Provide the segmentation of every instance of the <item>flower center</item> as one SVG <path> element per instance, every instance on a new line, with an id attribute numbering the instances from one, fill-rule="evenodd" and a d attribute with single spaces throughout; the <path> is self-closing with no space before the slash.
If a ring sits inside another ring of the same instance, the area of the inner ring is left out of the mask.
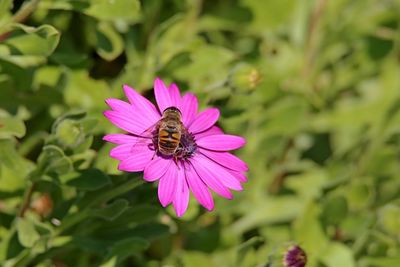
<path id="1" fill-rule="evenodd" d="M 193 156 L 195 153 L 197 149 L 197 145 L 195 141 L 194 135 L 192 133 L 186 132 L 187 133 L 182 133 L 179 145 L 176 151 L 176 155 L 178 159 L 185 160 Z"/>

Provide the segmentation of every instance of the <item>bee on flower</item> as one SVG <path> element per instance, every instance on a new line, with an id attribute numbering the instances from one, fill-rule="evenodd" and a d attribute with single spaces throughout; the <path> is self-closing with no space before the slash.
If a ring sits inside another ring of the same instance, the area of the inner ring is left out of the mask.
<path id="1" fill-rule="evenodd" d="M 118 167 L 120 171 L 135 172 L 144 171 L 144 179 L 149 182 L 159 181 L 158 188 L 158 197 L 161 203 L 165 207 L 172 203 L 177 216 L 181 217 L 187 210 L 190 191 L 200 204 L 210 211 L 214 209 L 214 201 L 210 190 L 225 198 L 232 199 L 233 195 L 230 190 L 242 191 L 242 183 L 247 181 L 245 174 L 248 170 L 246 163 L 229 152 L 245 145 L 245 139 L 239 136 L 224 134 L 220 128 L 215 126 L 220 114 L 219 110 L 212 107 L 198 113 L 198 102 L 195 95 L 188 93 L 182 96 L 177 86 L 173 83 L 167 88 L 162 80 L 157 78 L 154 83 L 154 89 L 157 107 L 133 89 L 125 84 L 124 91 L 130 103 L 117 99 L 107 99 L 106 102 L 111 109 L 104 112 L 105 116 L 116 126 L 129 133 L 126 134 L 108 134 L 102 139 L 118 145 L 110 151 L 110 156 L 120 161 Z"/>

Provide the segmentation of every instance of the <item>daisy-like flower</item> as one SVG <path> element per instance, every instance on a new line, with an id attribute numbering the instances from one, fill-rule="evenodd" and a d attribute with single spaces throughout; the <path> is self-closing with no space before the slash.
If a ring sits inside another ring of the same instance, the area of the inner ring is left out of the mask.
<path id="1" fill-rule="evenodd" d="M 148 100 L 127 85 L 123 87 L 126 96 L 130 103 L 125 102 L 118 99 L 107 99 L 106 102 L 111 109 L 104 112 L 105 116 L 116 126 L 129 133 L 126 134 L 108 134 L 102 139 L 118 145 L 110 151 L 110 156 L 120 161 L 118 169 L 122 171 L 133 172 L 144 171 L 144 180 L 150 182 L 159 181 L 158 188 L 158 195 L 161 205 L 165 207 L 172 203 L 177 216 L 181 217 L 187 210 L 190 190 L 200 204 L 210 211 L 214 209 L 214 201 L 210 190 L 223 197 L 229 199 L 234 198 L 230 190 L 241 191 L 243 188 L 241 183 L 246 181 L 245 171 L 249 170 L 245 162 L 228 152 L 242 147 L 245 143 L 245 139 L 239 136 L 224 134 L 222 130 L 215 125 L 220 115 L 219 110 L 215 108 L 210 108 L 198 113 L 198 102 L 195 95 L 188 93 L 182 96 L 177 86 L 173 83 L 167 88 L 161 79 L 157 78 L 154 83 L 154 91 L 158 109 Z M 161 123 L 172 110 L 175 120 L 181 120 L 172 128 L 168 128 L 163 133 L 159 130 L 166 125 Z M 161 148 L 167 148 L 174 153 L 167 153 Z"/>

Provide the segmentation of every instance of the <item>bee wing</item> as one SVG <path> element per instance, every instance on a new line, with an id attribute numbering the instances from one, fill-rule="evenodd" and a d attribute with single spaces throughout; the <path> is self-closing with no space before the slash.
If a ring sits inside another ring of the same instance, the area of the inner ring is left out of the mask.
<path id="1" fill-rule="evenodd" d="M 155 133 L 156 127 L 157 129 L 158 122 L 157 122 L 151 126 L 144 131 L 140 134 L 136 136 L 137 138 L 136 142 L 132 145 L 131 151 L 133 151 L 139 147 L 147 145 L 149 145 L 149 143 L 152 143 L 152 140 L 155 134 L 159 134 L 157 133 Z"/>

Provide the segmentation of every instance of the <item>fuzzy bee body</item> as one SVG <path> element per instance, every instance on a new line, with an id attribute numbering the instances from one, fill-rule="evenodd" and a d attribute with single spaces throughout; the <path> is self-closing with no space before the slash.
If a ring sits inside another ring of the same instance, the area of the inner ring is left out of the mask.
<path id="1" fill-rule="evenodd" d="M 182 115 L 178 108 L 174 107 L 169 107 L 164 110 L 163 114 L 160 120 L 141 134 L 137 136 L 139 140 L 136 144 L 132 146 L 132 152 L 138 144 L 145 145 L 148 140 L 152 139 L 152 144 L 148 146 L 161 156 L 168 157 L 173 157 L 176 163 L 179 160 L 185 160 L 193 155 L 197 149 L 193 134 L 189 133 L 182 121 Z"/>
<path id="2" fill-rule="evenodd" d="M 162 119 L 158 122 L 158 150 L 162 155 L 168 156 L 175 155 L 177 151 L 181 141 L 182 134 L 185 129 L 182 123 L 181 118 L 181 113 L 177 108 L 173 107 L 168 107 L 163 113 Z"/>

